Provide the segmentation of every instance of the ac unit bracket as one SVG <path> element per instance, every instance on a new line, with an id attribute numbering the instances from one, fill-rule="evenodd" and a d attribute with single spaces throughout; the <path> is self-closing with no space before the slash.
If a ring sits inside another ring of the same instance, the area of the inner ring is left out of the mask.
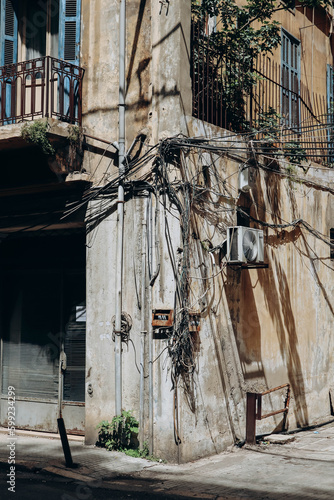
<path id="1" fill-rule="evenodd" d="M 225 264 L 229 267 L 236 267 L 242 269 L 254 269 L 269 268 L 269 264 L 265 263 L 248 263 L 228 262 Z"/>

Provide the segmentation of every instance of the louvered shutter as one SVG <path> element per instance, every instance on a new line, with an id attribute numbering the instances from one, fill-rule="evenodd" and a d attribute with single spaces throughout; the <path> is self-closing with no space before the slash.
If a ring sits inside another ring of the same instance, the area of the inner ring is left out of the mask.
<path id="1" fill-rule="evenodd" d="M 70 401 L 85 402 L 85 357 L 86 351 L 85 347 L 86 333 L 86 322 L 71 322 L 67 325 L 64 348 L 67 358 L 67 367 L 64 376 L 64 401 Z"/>
<path id="2" fill-rule="evenodd" d="M 333 164 L 334 158 L 334 77 L 333 66 L 327 64 L 327 116 L 328 130 L 327 134 L 328 138 L 328 162 Z"/>
<path id="3" fill-rule="evenodd" d="M 80 50 L 80 24 L 81 0 L 60 0 L 59 33 L 59 58 L 75 64 L 79 64 Z"/>
<path id="4" fill-rule="evenodd" d="M 1 41 L 0 39 L 1 47 L 1 56 L 0 54 L 1 62 L 1 66 L 8 64 L 17 63 L 17 33 L 18 29 L 17 24 L 17 0 L 1 0 Z"/>

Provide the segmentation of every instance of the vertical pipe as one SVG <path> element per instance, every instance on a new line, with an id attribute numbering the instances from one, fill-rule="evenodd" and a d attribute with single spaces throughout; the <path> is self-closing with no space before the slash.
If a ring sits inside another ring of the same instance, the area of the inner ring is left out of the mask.
<path id="1" fill-rule="evenodd" d="M 59 340 L 59 360 L 58 383 L 58 417 L 62 419 L 62 408 L 64 385 L 63 360 L 63 355 L 65 343 L 65 333 L 63 312 L 64 310 L 64 299 L 63 295 L 64 285 L 64 271 L 62 267 L 60 277 L 60 293 L 59 316 L 59 333 L 60 331 Z"/>
<path id="2" fill-rule="evenodd" d="M 145 199 L 143 210 L 142 229 L 142 250 L 141 254 L 142 260 L 142 275 L 141 298 L 141 339 L 140 362 L 140 424 L 139 428 L 140 434 L 139 439 L 141 447 L 143 447 L 144 439 L 144 365 L 145 343 L 146 329 L 145 331 L 146 321 L 146 274 L 146 238 L 147 234 L 146 221 L 147 199 Z"/>
<path id="3" fill-rule="evenodd" d="M 116 262 L 116 300 L 115 323 L 115 411 L 116 415 L 120 415 L 122 411 L 122 357 L 121 324 L 122 302 L 122 285 L 123 263 L 123 244 L 124 222 L 124 190 L 122 177 L 124 173 L 125 139 L 125 54 L 126 22 L 126 9 L 125 0 L 120 0 L 119 53 L 119 146 L 119 175 L 121 176 L 118 187 L 118 193 L 117 212 L 118 216 L 117 237 Z"/>
<path id="4" fill-rule="evenodd" d="M 153 441 L 154 437 L 153 428 L 153 332 L 152 321 L 150 321 L 149 326 L 149 451 L 152 456 L 153 452 Z M 150 285 L 148 305 L 148 310 L 151 311 L 152 307 L 152 288 Z"/>
<path id="5" fill-rule="evenodd" d="M 148 352 L 149 362 L 149 451 L 152 456 L 153 452 L 153 442 L 154 438 L 153 425 L 153 331 L 152 322 L 150 319 L 149 324 L 149 337 L 148 341 L 149 343 L 148 347 L 149 353 Z M 149 315 L 152 309 L 152 297 L 154 280 L 158 274 L 155 272 L 155 278 L 151 280 L 149 289 L 148 306 Z M 150 229 L 152 234 L 153 234 L 152 220 Z M 158 196 L 156 198 L 156 203 L 159 203 Z M 153 261 L 152 263 L 152 269 L 153 267 Z M 154 236 L 157 238 L 157 235 Z"/>
<path id="6" fill-rule="evenodd" d="M 312 14 L 312 42 L 311 61 L 311 108 L 313 112 L 314 101 L 313 94 L 313 83 L 314 75 L 313 71 L 314 53 L 314 32 L 315 12 L 315 7 L 313 7 Z"/>

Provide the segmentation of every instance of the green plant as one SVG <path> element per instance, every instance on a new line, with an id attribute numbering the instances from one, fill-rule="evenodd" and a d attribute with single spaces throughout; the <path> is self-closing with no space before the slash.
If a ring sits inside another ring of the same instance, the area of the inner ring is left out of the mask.
<path id="1" fill-rule="evenodd" d="M 136 458 L 144 458 L 148 460 L 162 462 L 162 460 L 152 455 L 150 455 L 148 445 L 146 441 L 143 444 L 143 448 L 139 448 L 139 442 L 137 438 L 139 428 L 139 424 L 135 417 L 133 417 L 132 412 L 123 410 L 121 415 L 113 417 L 111 422 L 105 420 L 99 423 L 96 429 L 99 430 L 96 446 L 103 447 L 110 451 L 119 451 Z"/>
<path id="2" fill-rule="evenodd" d="M 121 415 L 117 416 L 114 416 L 111 422 L 103 421 L 96 427 L 99 431 L 98 440 L 96 445 L 111 450 L 122 451 L 132 449 L 138 449 L 139 445 L 137 437 L 138 433 L 139 424 L 135 417 L 133 416 L 131 411 L 125 411 L 123 410 Z"/>
<path id="3" fill-rule="evenodd" d="M 246 129 L 248 125 L 244 111 L 246 99 L 250 96 L 259 77 L 254 70 L 255 63 L 259 55 L 271 54 L 281 43 L 280 23 L 273 18 L 276 12 L 292 8 L 295 3 L 291 0 L 246 0 L 242 2 L 235 0 L 192 0 L 192 18 L 194 33 L 203 34 L 204 38 L 200 36 L 193 40 L 193 49 L 192 60 L 195 76 L 199 68 L 203 68 L 198 76 L 203 82 L 203 95 L 199 99 L 208 94 L 222 103 L 226 115 L 225 120 L 233 130 Z M 333 0 L 300 0 L 301 5 L 329 7 L 333 5 Z M 207 21 L 214 17 L 217 28 L 207 36 Z"/>
<path id="4" fill-rule="evenodd" d="M 283 149 L 285 157 L 289 158 L 290 161 L 295 164 L 299 165 L 304 161 L 306 161 L 307 157 L 306 151 L 305 150 L 300 144 L 298 141 L 291 141 L 287 143 L 286 142 Z"/>
<path id="5" fill-rule="evenodd" d="M 282 118 L 280 114 L 276 110 L 271 107 L 269 107 L 268 111 L 265 111 L 259 114 L 257 122 L 254 131 L 260 131 L 266 144 L 274 145 L 280 141 L 280 136 L 281 122 Z"/>
<path id="6" fill-rule="evenodd" d="M 281 136 L 281 126 L 282 118 L 280 114 L 270 107 L 268 111 L 259 114 L 259 117 L 256 124 L 256 128 L 253 129 L 253 132 L 259 131 L 262 135 L 261 143 L 264 151 L 265 152 L 277 158 L 283 157 L 288 158 L 291 163 L 295 165 L 301 166 L 302 162 L 307 161 L 307 154 L 305 149 L 301 145 L 298 139 L 287 142 L 282 141 Z"/>
<path id="7" fill-rule="evenodd" d="M 22 128 L 21 135 L 26 142 L 32 143 L 40 147 L 44 154 L 52 156 L 56 153 L 50 142 L 47 136 L 47 133 L 49 125 L 46 121 L 37 121 L 30 124 L 26 123 Z"/>
<path id="8" fill-rule="evenodd" d="M 67 138 L 69 142 L 72 145 L 78 145 L 81 139 L 82 132 L 79 126 L 75 125 L 73 126 L 69 126 L 68 129 L 68 134 Z"/>
<path id="9" fill-rule="evenodd" d="M 148 445 L 146 441 L 143 443 L 143 447 L 142 449 L 136 448 L 138 449 L 133 449 L 123 450 L 126 455 L 131 456 L 135 458 L 144 458 L 151 461 L 160 462 L 166 462 L 158 458 L 153 455 L 150 455 Z"/>

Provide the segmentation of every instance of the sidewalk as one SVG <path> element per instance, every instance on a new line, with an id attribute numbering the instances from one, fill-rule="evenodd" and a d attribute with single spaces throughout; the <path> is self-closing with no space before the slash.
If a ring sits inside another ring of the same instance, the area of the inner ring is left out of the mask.
<path id="1" fill-rule="evenodd" d="M 86 484 L 92 488 L 97 485 L 114 489 L 152 493 L 193 498 L 228 500 L 237 500 L 247 498 L 273 500 L 283 499 L 290 500 L 332 500 L 334 496 L 334 423 L 313 430 L 297 433 L 293 442 L 286 444 L 262 444 L 252 447 L 234 448 L 230 451 L 191 463 L 180 465 L 174 465 L 151 462 L 143 459 L 136 459 L 117 452 L 111 452 L 91 446 L 85 446 L 80 438 L 70 441 L 72 456 L 78 468 L 72 469 L 66 468 L 60 440 L 47 437 L 43 434 L 28 436 L 18 432 L 15 449 L 17 470 L 44 471 L 62 476 Z M 7 464 L 9 439 L 5 429 L 0 434 L 0 463 Z"/>

